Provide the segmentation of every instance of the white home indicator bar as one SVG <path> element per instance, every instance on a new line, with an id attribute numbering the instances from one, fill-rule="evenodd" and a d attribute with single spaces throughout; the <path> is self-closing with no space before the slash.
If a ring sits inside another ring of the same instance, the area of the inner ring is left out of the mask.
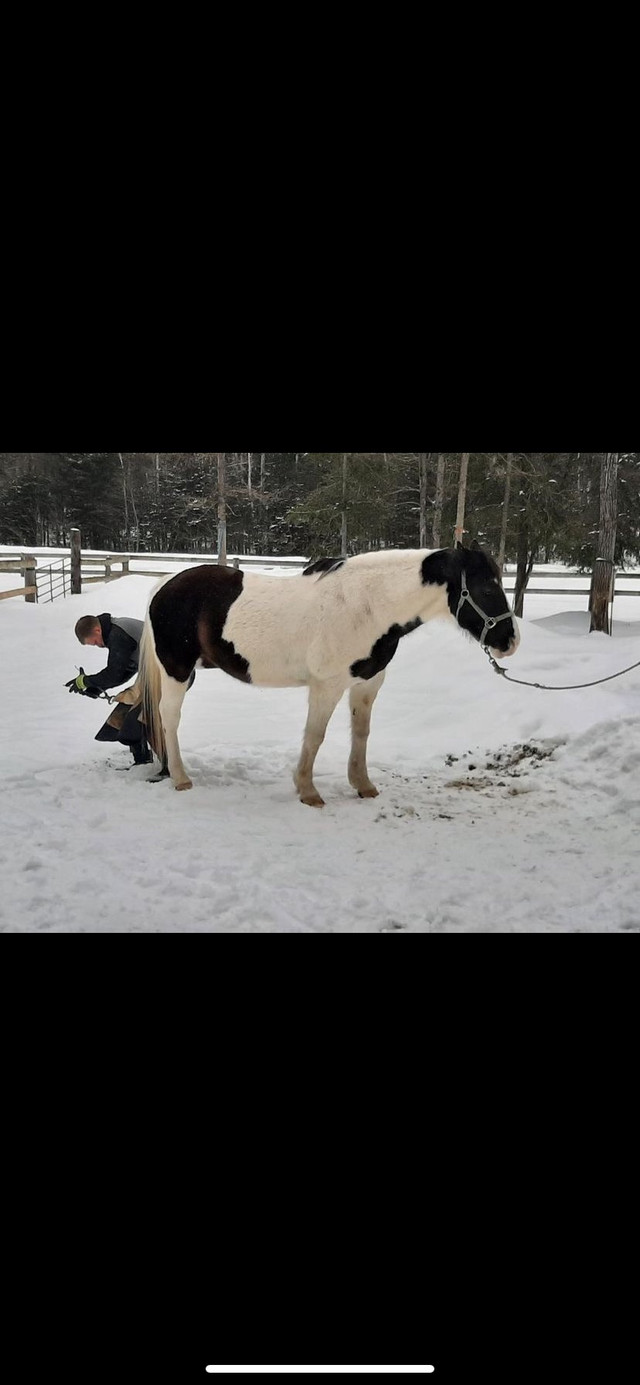
<path id="1" fill-rule="evenodd" d="M 432 1374 L 436 1369 L 431 1365 L 406 1365 L 390 1366 L 384 1365 L 348 1366 L 310 1365 L 312 1366 L 276 1365 L 251 1366 L 235 1365 L 210 1365 L 205 1368 L 208 1374 L 295 1374 L 304 1373 L 369 1374 L 373 1373 L 383 1375 L 404 1374 Z"/>

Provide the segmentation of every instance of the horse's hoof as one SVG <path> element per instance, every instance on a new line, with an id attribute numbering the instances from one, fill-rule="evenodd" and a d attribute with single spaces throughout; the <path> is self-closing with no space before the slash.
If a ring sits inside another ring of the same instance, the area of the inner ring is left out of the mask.
<path id="1" fill-rule="evenodd" d="M 359 797 L 363 799 L 367 798 L 372 799 L 379 796 L 379 791 L 372 785 L 371 787 L 365 790 L 358 790 Z"/>
<path id="2" fill-rule="evenodd" d="M 317 794 L 301 797 L 301 801 L 304 805 L 314 807 L 325 807 L 325 801 Z"/>
<path id="3" fill-rule="evenodd" d="M 193 785 L 192 780 L 187 779 L 175 785 L 176 791 L 184 791 L 192 789 Z"/>

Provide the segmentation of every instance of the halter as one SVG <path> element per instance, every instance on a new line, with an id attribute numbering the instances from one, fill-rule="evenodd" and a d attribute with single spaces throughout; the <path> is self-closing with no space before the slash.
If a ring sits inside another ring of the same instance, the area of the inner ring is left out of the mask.
<path id="1" fill-rule="evenodd" d="M 464 603 L 468 602 L 481 617 L 485 623 L 480 640 L 481 647 L 486 648 L 485 640 L 488 633 L 501 621 L 505 619 L 513 619 L 513 613 L 511 609 L 497 617 L 490 617 L 482 610 L 472 597 L 467 586 L 466 571 L 462 570 L 462 586 L 460 599 L 456 613 L 456 620 L 459 624 L 459 616 Z"/>

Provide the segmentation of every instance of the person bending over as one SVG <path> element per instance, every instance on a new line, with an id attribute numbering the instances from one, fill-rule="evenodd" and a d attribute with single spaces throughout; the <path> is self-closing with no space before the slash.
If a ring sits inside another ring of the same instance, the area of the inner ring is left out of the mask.
<path id="1" fill-rule="evenodd" d="M 82 645 L 108 650 L 108 661 L 104 669 L 95 674 L 86 674 L 83 670 L 65 685 L 70 691 L 96 698 L 112 689 L 119 688 L 138 673 L 139 647 L 144 625 L 141 620 L 104 613 L 98 616 L 87 615 L 79 619 L 75 627 L 75 634 Z M 146 739 L 144 726 L 140 719 L 140 706 L 130 707 L 119 702 L 95 737 L 96 741 L 117 741 L 129 747 L 132 753 L 134 764 L 152 763 L 153 756 Z"/>

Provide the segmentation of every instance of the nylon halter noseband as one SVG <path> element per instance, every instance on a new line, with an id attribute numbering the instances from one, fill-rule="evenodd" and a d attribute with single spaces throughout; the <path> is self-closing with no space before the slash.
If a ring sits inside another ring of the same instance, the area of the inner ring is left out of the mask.
<path id="1" fill-rule="evenodd" d="M 461 574 L 462 582 L 461 596 L 456 613 L 456 620 L 459 624 L 459 616 L 464 603 L 468 602 L 484 621 L 484 626 L 480 640 L 481 647 L 486 649 L 486 638 L 489 631 L 495 628 L 498 623 L 505 619 L 513 619 L 513 613 L 511 609 L 499 616 L 495 617 L 488 616 L 473 599 L 467 587 L 466 571 L 463 569 Z"/>

